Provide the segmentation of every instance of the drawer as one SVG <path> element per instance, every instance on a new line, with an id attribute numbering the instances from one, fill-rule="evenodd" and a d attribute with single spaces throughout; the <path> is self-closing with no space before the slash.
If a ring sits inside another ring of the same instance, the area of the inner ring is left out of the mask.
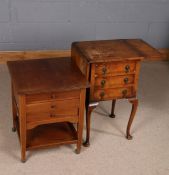
<path id="1" fill-rule="evenodd" d="M 134 87 L 127 87 L 125 88 L 119 88 L 105 89 L 103 90 L 99 89 L 95 89 L 93 95 L 92 100 L 96 101 L 101 100 L 109 100 L 116 99 L 125 98 L 134 97 L 136 95 L 134 91 Z"/>
<path id="2" fill-rule="evenodd" d="M 95 64 L 95 74 L 98 75 L 117 74 L 115 75 L 122 74 L 127 74 L 134 73 L 136 69 L 136 62 L 131 61 L 129 62 L 115 62 L 99 63 Z"/>
<path id="3" fill-rule="evenodd" d="M 38 103 L 30 104 L 26 106 L 26 110 L 27 122 L 39 121 L 48 120 L 53 120 L 54 118 L 61 117 L 69 117 L 71 116 L 78 117 L 79 110 L 79 106 L 80 100 L 78 99 L 68 99 L 64 100 L 59 100 L 50 102 Z"/>
<path id="4" fill-rule="evenodd" d="M 130 84 L 134 84 L 135 75 L 127 75 L 123 76 L 110 76 L 104 77 L 106 76 L 101 77 L 97 77 L 95 78 L 95 82 L 94 84 L 95 88 L 111 88 L 122 87 L 131 85 L 130 86 L 132 85 Z"/>
<path id="5" fill-rule="evenodd" d="M 74 91 L 67 92 L 51 93 L 43 93 L 39 94 L 27 95 L 26 98 L 26 102 L 27 104 L 41 102 L 48 101 L 52 101 L 58 99 L 56 100 L 63 99 L 69 99 L 76 98 L 80 98 L 80 91 L 76 91 L 78 90 Z"/>

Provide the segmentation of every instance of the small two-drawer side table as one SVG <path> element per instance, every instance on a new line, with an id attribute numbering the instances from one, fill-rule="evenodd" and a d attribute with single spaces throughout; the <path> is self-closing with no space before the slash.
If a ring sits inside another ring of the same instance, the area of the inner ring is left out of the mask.
<path id="1" fill-rule="evenodd" d="M 132 139 L 130 132 L 131 125 L 133 121 L 137 108 L 138 104 L 137 93 L 140 65 L 140 61 L 145 58 L 160 57 L 160 53 L 158 51 L 142 40 L 138 39 L 121 39 L 117 40 L 88 41 L 76 42 L 72 43 L 72 47 L 71 49 L 72 53 L 71 57 L 78 66 L 83 74 L 85 75 L 87 80 L 92 84 L 88 90 L 87 88 L 86 109 L 86 141 L 84 144 L 85 146 L 89 146 L 90 131 L 90 123 L 91 113 L 93 109 L 97 106 L 99 101 L 112 100 L 112 108 L 111 112 L 110 117 L 114 118 L 115 116 L 114 111 L 115 107 L 115 103 L 117 99 L 128 99 L 132 104 L 132 108 L 130 117 L 128 123 L 127 127 L 126 134 L 127 139 Z"/>
<path id="2" fill-rule="evenodd" d="M 12 95 L 13 117 L 13 131 L 17 130 L 20 139 L 21 149 L 21 159 L 23 163 L 26 159 L 26 150 L 63 144 L 77 144 L 76 152 L 80 154 L 80 150 L 82 142 L 82 136 L 86 89 L 89 85 L 84 75 L 80 71 L 78 67 L 74 64 L 70 58 L 53 58 L 51 59 L 45 59 L 22 61 L 12 61 L 7 63 L 10 72 L 12 83 Z"/>

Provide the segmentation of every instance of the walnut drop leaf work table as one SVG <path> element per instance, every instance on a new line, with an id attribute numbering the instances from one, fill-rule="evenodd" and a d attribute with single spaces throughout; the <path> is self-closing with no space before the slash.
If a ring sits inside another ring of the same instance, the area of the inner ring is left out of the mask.
<path id="1" fill-rule="evenodd" d="M 161 57 L 160 53 L 154 48 L 142 40 L 140 39 L 120 39 L 118 40 L 110 40 L 92 41 L 88 41 L 76 42 L 72 43 L 71 51 L 72 55 L 71 56 L 74 61 L 80 69 L 82 73 L 86 76 L 86 78 L 91 84 L 90 89 L 87 89 L 86 100 L 86 141 L 84 144 L 85 146 L 89 146 L 90 132 L 90 125 L 91 113 L 93 109 L 97 106 L 99 101 L 112 100 L 112 108 L 111 112 L 110 117 L 114 118 L 115 116 L 114 111 L 115 107 L 115 103 L 117 99 L 128 99 L 132 106 L 131 112 L 126 131 L 126 139 L 132 139 L 130 132 L 131 125 L 133 121 L 137 108 L 138 104 L 137 93 L 140 65 L 140 60 L 148 58 L 157 58 Z"/>
<path id="2" fill-rule="evenodd" d="M 51 59 L 45 59 L 22 61 L 12 61 L 7 63 L 10 72 L 12 83 L 12 95 L 13 117 L 13 132 L 17 129 L 20 140 L 21 148 L 21 159 L 24 163 L 26 159 L 26 150 L 64 144 L 76 144 L 77 146 L 76 152 L 80 153 L 81 144 L 82 142 L 83 120 L 85 101 L 86 87 L 90 87 L 85 78 L 78 68 L 72 61 L 70 58 L 53 58 Z M 76 123 L 77 129 L 73 128 Z"/>

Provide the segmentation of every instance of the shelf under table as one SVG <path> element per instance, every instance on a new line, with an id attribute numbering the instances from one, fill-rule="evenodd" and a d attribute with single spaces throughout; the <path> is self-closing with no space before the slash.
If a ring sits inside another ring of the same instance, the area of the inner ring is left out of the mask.
<path id="1" fill-rule="evenodd" d="M 46 147 L 65 144 L 70 144 L 77 143 L 77 133 L 72 123 L 67 122 L 63 122 L 61 123 L 56 123 L 41 125 L 36 127 L 36 128 L 29 130 L 27 130 L 27 150 L 32 149 Z"/>

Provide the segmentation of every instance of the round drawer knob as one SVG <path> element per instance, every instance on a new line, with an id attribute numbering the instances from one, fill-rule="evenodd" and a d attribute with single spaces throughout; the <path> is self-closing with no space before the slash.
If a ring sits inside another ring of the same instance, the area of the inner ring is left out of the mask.
<path id="1" fill-rule="evenodd" d="M 101 87 L 103 88 L 105 86 L 106 80 L 102 80 L 101 83 Z"/>
<path id="2" fill-rule="evenodd" d="M 102 70 L 103 75 L 105 75 L 107 71 L 107 68 L 105 67 L 103 67 Z"/>
<path id="3" fill-rule="evenodd" d="M 54 99 L 56 98 L 56 95 L 55 94 L 51 94 L 51 98 Z"/>
<path id="4" fill-rule="evenodd" d="M 55 105 L 51 105 L 51 107 L 52 109 L 56 107 Z"/>
<path id="5" fill-rule="evenodd" d="M 127 90 L 123 90 L 122 93 L 122 94 L 124 98 L 127 94 Z"/>
<path id="6" fill-rule="evenodd" d="M 101 92 L 100 95 L 101 99 L 102 98 L 105 96 L 105 92 Z"/>
<path id="7" fill-rule="evenodd" d="M 127 65 L 125 67 L 125 72 L 128 73 L 130 69 L 130 67 L 131 66 Z"/>
<path id="8" fill-rule="evenodd" d="M 124 79 L 124 83 L 127 84 L 129 80 L 127 77 L 125 78 Z"/>
<path id="9" fill-rule="evenodd" d="M 50 117 L 55 117 L 55 115 L 54 114 L 50 114 Z"/>

